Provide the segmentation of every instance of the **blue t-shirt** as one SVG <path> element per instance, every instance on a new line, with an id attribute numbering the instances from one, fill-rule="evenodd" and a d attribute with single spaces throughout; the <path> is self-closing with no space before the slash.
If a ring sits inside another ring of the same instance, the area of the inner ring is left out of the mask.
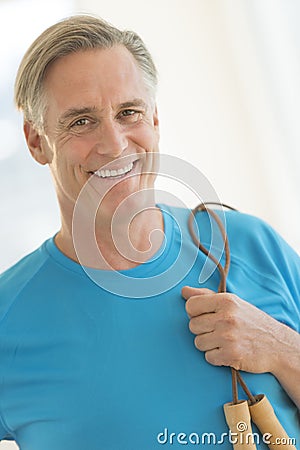
<path id="1" fill-rule="evenodd" d="M 217 290 L 220 274 L 192 242 L 187 226 L 189 210 L 163 206 L 165 239 L 162 248 L 151 260 L 130 270 L 118 272 L 114 275 L 108 271 L 88 271 L 59 251 L 52 238 L 3 274 L 0 279 L 0 438 L 15 439 L 22 450 L 152 450 L 162 448 L 232 448 L 228 436 L 221 434 L 228 432 L 221 405 L 231 400 L 231 377 L 229 368 L 212 366 L 206 362 L 203 354 L 194 347 L 194 336 L 189 332 L 185 303 L 181 296 L 181 288 L 186 285 Z M 265 223 L 253 217 L 231 211 L 226 213 L 226 226 L 231 249 L 231 265 L 228 277 L 228 290 L 255 305 L 300 333 L 300 261 L 296 253 Z M 254 394 L 265 393 L 289 435 L 300 445 L 300 426 L 298 410 L 272 374 L 247 374 L 242 375 Z M 210 221 L 204 212 L 197 215 L 201 243 L 210 248 L 213 233 L 212 252 L 219 253 L 218 232 L 212 232 Z M 259 450 L 268 448 L 260 439 Z"/>

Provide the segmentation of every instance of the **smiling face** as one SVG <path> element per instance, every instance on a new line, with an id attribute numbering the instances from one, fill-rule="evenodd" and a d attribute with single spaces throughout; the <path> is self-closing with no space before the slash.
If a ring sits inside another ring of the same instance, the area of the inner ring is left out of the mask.
<path id="1" fill-rule="evenodd" d="M 150 170 L 154 159 L 152 152 L 157 152 L 159 137 L 157 115 L 153 99 L 143 80 L 142 73 L 135 60 L 128 50 L 122 46 L 117 46 L 110 49 L 100 49 L 71 54 L 54 62 L 48 70 L 45 81 L 46 107 L 44 133 L 40 136 L 29 123 L 25 125 L 25 133 L 30 150 L 36 160 L 43 164 L 48 163 L 54 179 L 59 202 L 63 214 L 71 214 L 80 191 L 88 181 L 100 192 L 111 189 L 107 198 L 105 209 L 107 214 L 111 215 L 120 202 L 132 194 L 146 188 L 153 188 L 154 176 L 142 173 Z"/>

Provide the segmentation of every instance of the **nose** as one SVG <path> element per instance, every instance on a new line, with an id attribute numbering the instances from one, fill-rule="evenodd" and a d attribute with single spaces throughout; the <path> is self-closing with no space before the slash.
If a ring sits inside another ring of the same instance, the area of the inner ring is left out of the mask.
<path id="1" fill-rule="evenodd" d="M 121 155 L 128 145 L 128 140 L 125 131 L 120 124 L 110 119 L 107 119 L 102 122 L 99 128 L 97 139 L 96 150 L 99 154 L 113 157 L 117 157 Z"/>

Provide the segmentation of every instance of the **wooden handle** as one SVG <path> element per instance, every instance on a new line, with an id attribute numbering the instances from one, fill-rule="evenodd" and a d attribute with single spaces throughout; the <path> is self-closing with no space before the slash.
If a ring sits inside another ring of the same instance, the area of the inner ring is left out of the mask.
<path id="1" fill-rule="evenodd" d="M 290 444 L 291 440 L 282 426 L 279 421 L 274 411 L 272 406 L 265 395 L 262 394 L 255 396 L 257 402 L 249 406 L 249 410 L 251 415 L 252 420 L 260 431 L 261 433 L 268 441 L 267 446 L 268 444 L 269 449 L 276 450 L 296 450 L 295 446 Z"/>
<path id="2" fill-rule="evenodd" d="M 251 419 L 248 405 L 247 401 L 241 401 L 236 404 L 231 403 L 227 403 L 223 406 L 226 419 L 228 425 L 231 432 L 231 441 L 235 450 L 256 450 L 256 446 L 255 444 L 251 426 Z"/>

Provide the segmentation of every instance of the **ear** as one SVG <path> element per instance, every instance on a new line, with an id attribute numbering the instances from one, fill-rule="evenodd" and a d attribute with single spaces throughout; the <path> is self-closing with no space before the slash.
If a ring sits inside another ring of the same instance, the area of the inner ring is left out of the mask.
<path id="1" fill-rule="evenodd" d="M 153 121 L 154 127 L 157 133 L 157 134 L 159 138 L 159 122 L 158 115 L 157 106 L 156 104 L 154 109 L 153 116 Z"/>
<path id="2" fill-rule="evenodd" d="M 155 127 L 158 127 L 159 125 L 158 113 L 157 109 L 157 105 L 155 105 L 153 115 L 153 122 Z"/>
<path id="3" fill-rule="evenodd" d="M 27 145 L 33 158 L 39 163 L 43 165 L 47 164 L 49 162 L 47 157 L 45 153 L 42 148 L 41 141 L 41 136 L 31 123 L 26 121 L 24 124 L 23 128 Z"/>

